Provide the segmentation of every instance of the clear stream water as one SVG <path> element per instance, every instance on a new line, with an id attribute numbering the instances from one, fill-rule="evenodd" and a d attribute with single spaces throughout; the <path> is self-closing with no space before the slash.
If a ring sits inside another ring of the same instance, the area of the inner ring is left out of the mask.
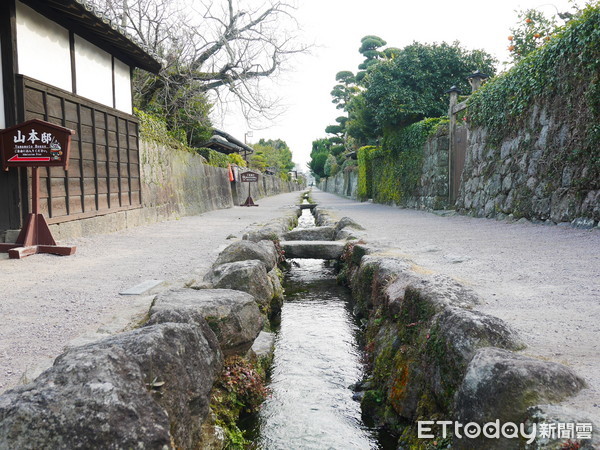
<path id="1" fill-rule="evenodd" d="M 282 309 L 280 329 L 277 334 L 270 386 L 272 393 L 262 406 L 254 432 L 256 447 L 263 449 L 371 449 L 384 448 L 378 442 L 376 430 L 368 428 L 361 419 L 360 404 L 352 399 L 352 390 L 348 387 L 362 378 L 361 351 L 357 342 L 358 330 L 351 311 L 349 290 L 336 284 L 334 268 L 323 260 L 299 259 L 292 261 L 292 269 L 287 273 L 285 282 L 286 300 Z M 312 216 L 306 209 L 300 221 L 301 226 L 313 226 Z"/>

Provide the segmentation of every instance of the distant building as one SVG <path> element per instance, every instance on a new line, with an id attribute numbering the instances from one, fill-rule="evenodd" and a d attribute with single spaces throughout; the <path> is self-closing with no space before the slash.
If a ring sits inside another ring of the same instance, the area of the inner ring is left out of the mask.
<path id="1" fill-rule="evenodd" d="M 0 82 L 3 88 L 0 94 L 0 129 L 34 118 L 38 118 L 75 130 L 68 173 L 58 167 L 41 170 L 41 210 L 51 224 L 141 207 L 141 196 L 138 141 L 138 121 L 132 114 L 132 72 L 135 66 L 157 74 L 161 65 L 155 57 L 123 33 L 111 22 L 98 16 L 84 0 L 3 0 L 0 4 Z M 21 228 L 23 219 L 29 212 L 29 176 L 26 168 L 0 172 L 0 230 Z"/>
<path id="2" fill-rule="evenodd" d="M 210 140 L 203 145 L 203 146 L 225 154 L 237 153 L 243 156 L 245 160 L 247 160 L 247 156 L 255 151 L 251 147 L 235 138 L 231 135 L 223 131 L 217 129 L 213 129 L 214 133 Z"/>

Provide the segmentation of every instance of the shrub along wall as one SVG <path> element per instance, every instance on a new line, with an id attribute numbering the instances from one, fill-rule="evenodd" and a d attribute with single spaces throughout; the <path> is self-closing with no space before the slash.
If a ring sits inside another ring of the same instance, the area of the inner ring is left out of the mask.
<path id="1" fill-rule="evenodd" d="M 420 208 L 440 209 L 447 206 L 448 146 L 446 119 L 426 119 L 402 129 L 387 132 L 381 147 L 369 146 L 358 149 L 358 167 L 356 183 L 350 178 L 354 175 L 343 173 L 341 180 L 333 179 L 324 180 L 320 184 L 321 189 L 349 197 L 364 200 L 372 198 L 374 202 Z M 341 193 L 339 185 L 345 186 Z"/>
<path id="2" fill-rule="evenodd" d="M 585 217 L 590 226 L 600 220 L 600 45 L 600 6 L 588 7 L 581 17 L 572 21 L 546 45 L 528 56 L 508 72 L 490 81 L 469 99 L 470 139 L 457 209 L 473 215 L 491 217 L 512 214 L 516 217 L 563 222 Z"/>

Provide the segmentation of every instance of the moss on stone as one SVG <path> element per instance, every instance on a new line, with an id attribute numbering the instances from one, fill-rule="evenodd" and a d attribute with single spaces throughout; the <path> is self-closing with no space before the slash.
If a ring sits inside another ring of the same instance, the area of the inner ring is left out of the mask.
<path id="1" fill-rule="evenodd" d="M 363 413 L 371 417 L 376 417 L 381 415 L 381 411 L 384 404 L 384 396 L 381 390 L 369 390 L 365 392 L 365 393 L 361 402 L 361 406 Z"/>

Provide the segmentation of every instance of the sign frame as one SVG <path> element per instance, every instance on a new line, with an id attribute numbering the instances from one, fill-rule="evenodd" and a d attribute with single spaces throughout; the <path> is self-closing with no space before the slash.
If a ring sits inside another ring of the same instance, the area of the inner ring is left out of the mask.
<path id="1" fill-rule="evenodd" d="M 248 171 L 240 173 L 240 182 L 248 182 L 248 196 L 245 202 L 241 206 L 260 206 L 254 202 L 251 196 L 251 183 L 258 182 L 259 178 L 259 173 L 251 171 Z"/>
<path id="2" fill-rule="evenodd" d="M 255 172 L 250 171 L 246 171 L 241 173 L 240 174 L 240 181 L 243 182 L 258 182 L 259 176 L 259 174 Z"/>
<path id="3" fill-rule="evenodd" d="M 70 154 L 71 138 L 75 131 L 38 119 L 32 119 L 0 131 L 0 154 L 4 170 L 8 171 L 10 167 L 31 167 L 31 196 L 32 210 L 14 243 L 0 243 L 0 252 L 8 253 L 10 259 L 19 259 L 39 253 L 48 253 L 66 256 L 75 254 L 76 246 L 59 246 L 54 239 L 46 221 L 40 210 L 40 167 L 62 167 L 67 171 Z"/>
<path id="4" fill-rule="evenodd" d="M 67 171 L 70 155 L 72 135 L 74 135 L 75 131 L 55 124 L 38 119 L 32 119 L 0 131 L 0 148 L 3 170 L 7 171 L 11 167 L 62 167 Z"/>

